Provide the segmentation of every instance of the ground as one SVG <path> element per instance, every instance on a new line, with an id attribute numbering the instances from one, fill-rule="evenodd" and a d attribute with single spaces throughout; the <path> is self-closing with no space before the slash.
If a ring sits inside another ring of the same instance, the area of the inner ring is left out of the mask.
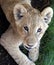
<path id="1" fill-rule="evenodd" d="M 40 53 L 39 58 L 35 63 L 37 64 L 35 65 L 54 65 L 54 17 L 53 15 L 52 22 L 50 24 L 48 29 L 43 37 L 41 41 L 40 49 Z M 15 62 L 5 49 L 0 45 L 0 65 L 17 65 Z M 51 6 L 54 10 L 54 0 L 50 0 L 52 1 Z M 27 54 L 27 51 L 25 49 L 24 51 L 22 47 L 22 49 L 25 54 Z"/>

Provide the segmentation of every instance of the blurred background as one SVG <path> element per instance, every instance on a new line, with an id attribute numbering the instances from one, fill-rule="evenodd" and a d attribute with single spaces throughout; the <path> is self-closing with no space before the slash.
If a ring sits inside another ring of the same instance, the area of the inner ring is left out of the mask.
<path id="1" fill-rule="evenodd" d="M 41 41 L 40 50 L 39 58 L 36 62 L 35 61 L 36 65 L 54 65 L 54 17 L 53 15 L 52 21 L 49 26 L 48 30 L 46 32 Z M 8 53 L 3 47 L 3 46 L 0 45 L 0 65 L 17 65 L 10 55 Z M 51 6 L 54 10 L 54 0 L 32 0 L 32 2 L 31 3 L 33 7 L 40 10 L 41 11 L 45 8 L 49 6 Z M 8 28 L 10 24 L 6 18 L 2 10 L 1 5 L 0 8 L 0 38 L 1 36 Z M 20 47 L 20 48 L 22 52 L 26 54 L 27 56 L 28 54 L 27 53 L 28 51 L 23 48 L 23 46 Z"/>

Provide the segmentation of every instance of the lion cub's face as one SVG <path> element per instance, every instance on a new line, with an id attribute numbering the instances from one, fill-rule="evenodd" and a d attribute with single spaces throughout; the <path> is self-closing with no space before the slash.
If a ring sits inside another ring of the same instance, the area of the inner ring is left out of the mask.
<path id="1" fill-rule="evenodd" d="M 28 5 L 24 5 L 18 4 L 14 7 L 13 14 L 14 12 L 15 24 L 16 28 L 15 26 L 16 31 L 20 36 L 23 40 L 23 42 L 22 42 L 27 49 L 30 49 L 38 45 L 38 43 L 42 37 L 48 27 L 49 22 L 50 23 L 53 13 L 53 12 L 52 8 L 49 7 L 44 10 L 42 11 L 44 12 L 40 12 L 37 10 Z"/>

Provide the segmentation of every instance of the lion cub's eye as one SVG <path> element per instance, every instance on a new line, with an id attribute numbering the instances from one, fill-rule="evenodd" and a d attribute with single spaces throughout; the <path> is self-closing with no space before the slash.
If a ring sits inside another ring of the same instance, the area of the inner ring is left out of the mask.
<path id="1" fill-rule="evenodd" d="M 40 28 L 38 28 L 37 32 L 41 32 L 43 30 Z"/>
<path id="2" fill-rule="evenodd" d="M 24 26 L 24 28 L 28 33 L 29 30 L 27 26 Z"/>

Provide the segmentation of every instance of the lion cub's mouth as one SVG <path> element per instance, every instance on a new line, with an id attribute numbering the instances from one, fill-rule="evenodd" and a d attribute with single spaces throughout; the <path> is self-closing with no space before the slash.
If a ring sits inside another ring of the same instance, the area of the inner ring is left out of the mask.
<path id="1" fill-rule="evenodd" d="M 29 47 L 25 46 L 25 48 L 29 50 L 33 48 L 31 47 Z"/>
<path id="2" fill-rule="evenodd" d="M 34 44 L 36 45 L 32 45 L 28 46 L 24 44 L 23 45 L 25 49 L 30 50 L 37 46 L 38 43 Z"/>
<path id="3" fill-rule="evenodd" d="M 23 45 L 26 50 L 29 50 L 33 48 L 33 45 L 29 46 L 24 44 Z"/>
<path id="4" fill-rule="evenodd" d="M 31 47 L 24 46 L 25 49 L 30 50 L 33 48 Z"/>

